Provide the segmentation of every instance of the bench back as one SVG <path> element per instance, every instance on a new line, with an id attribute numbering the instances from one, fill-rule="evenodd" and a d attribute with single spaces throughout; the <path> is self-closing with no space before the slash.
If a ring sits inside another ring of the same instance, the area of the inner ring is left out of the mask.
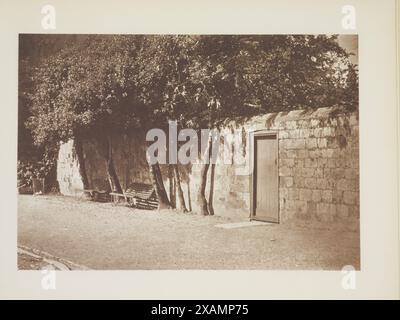
<path id="1" fill-rule="evenodd" d="M 156 198 L 155 190 L 154 189 L 152 185 L 143 183 L 133 183 L 124 191 L 125 195 L 133 196 L 133 197 L 147 200 L 149 199 Z"/>

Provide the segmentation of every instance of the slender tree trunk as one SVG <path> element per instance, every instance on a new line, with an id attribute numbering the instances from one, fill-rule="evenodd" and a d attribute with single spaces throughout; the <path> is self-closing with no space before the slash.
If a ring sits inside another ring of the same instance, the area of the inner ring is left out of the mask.
<path id="1" fill-rule="evenodd" d="M 208 206 L 208 210 L 210 215 L 214 215 L 213 201 L 214 191 L 215 170 L 215 158 L 213 144 L 214 137 L 212 135 L 209 139 L 208 143 L 209 155 L 208 153 L 209 160 L 211 167 L 210 186 L 209 193 Z"/>
<path id="2" fill-rule="evenodd" d="M 191 198 L 190 189 L 190 181 L 188 181 L 187 186 L 188 203 L 188 211 L 191 212 L 192 210 Z"/>
<path id="3" fill-rule="evenodd" d="M 181 182 L 178 165 L 174 163 L 173 167 L 175 179 L 176 186 L 177 188 L 177 192 L 179 200 L 179 209 L 184 212 L 188 212 L 187 208 L 186 207 L 185 201 L 182 188 L 181 186 Z"/>
<path id="4" fill-rule="evenodd" d="M 81 139 L 79 137 L 75 137 L 74 142 L 74 146 L 78 161 L 79 165 L 79 171 L 82 181 L 83 185 L 83 189 L 89 189 L 89 184 L 86 170 L 85 161 L 83 153 L 83 147 Z"/>
<path id="5" fill-rule="evenodd" d="M 173 169 L 172 165 L 168 165 L 168 169 L 169 187 L 169 195 L 171 206 L 172 208 L 176 208 L 176 184 L 174 176 L 174 167 Z"/>
<path id="6" fill-rule="evenodd" d="M 208 204 L 208 210 L 210 215 L 214 215 L 213 201 L 214 189 L 215 170 L 215 163 L 211 164 L 211 168 L 210 185 L 209 195 Z"/>
<path id="7" fill-rule="evenodd" d="M 114 192 L 118 193 L 122 193 L 122 189 L 117 175 L 116 172 L 113 160 L 112 145 L 112 141 L 110 136 L 107 136 L 105 140 L 106 144 L 106 150 L 105 155 L 107 174 L 111 190 Z"/>
<path id="8" fill-rule="evenodd" d="M 155 189 L 159 204 L 159 209 L 162 209 L 171 208 L 171 205 L 166 192 L 165 189 L 163 182 L 160 168 L 158 162 L 157 164 L 151 165 L 150 166 L 150 172 L 154 188 Z"/>
<path id="9" fill-rule="evenodd" d="M 197 197 L 200 208 L 200 213 L 203 215 L 209 215 L 208 206 L 206 198 L 205 193 L 207 178 L 207 173 L 209 168 L 209 164 L 205 163 L 201 169 L 200 176 L 200 184 L 198 193 Z"/>
<path id="10" fill-rule="evenodd" d="M 200 207 L 200 213 L 203 215 L 214 215 L 213 204 L 212 205 L 214 189 L 214 184 L 215 164 L 212 164 L 211 181 L 209 199 L 208 203 L 206 199 L 205 192 L 207 181 L 207 175 L 210 165 L 212 161 L 213 143 L 213 138 L 211 134 L 208 139 L 208 144 L 206 153 L 204 156 L 204 158 L 208 159 L 208 163 L 204 164 L 201 170 L 200 179 L 200 185 L 198 195 L 198 200 Z"/>
<path id="11" fill-rule="evenodd" d="M 214 213 L 212 202 L 213 200 L 213 184 L 210 188 L 210 193 L 209 197 L 210 205 L 206 199 L 205 192 L 207 180 L 207 175 L 211 160 L 213 149 L 212 147 L 213 143 L 213 136 L 214 135 L 210 134 L 208 140 L 208 148 L 207 153 L 203 156 L 208 159 L 208 163 L 205 163 L 201 169 L 200 180 L 200 185 L 197 198 L 200 206 L 200 213 L 203 215 L 213 215 Z M 214 105 L 219 101 L 212 99 L 209 109 L 209 128 L 213 128 L 214 118 Z M 212 179 L 214 175 L 212 172 Z"/>

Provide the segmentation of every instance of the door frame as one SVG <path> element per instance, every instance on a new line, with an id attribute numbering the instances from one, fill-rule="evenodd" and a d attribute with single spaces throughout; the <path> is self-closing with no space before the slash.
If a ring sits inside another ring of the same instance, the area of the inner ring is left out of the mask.
<path id="1" fill-rule="evenodd" d="M 279 188 L 279 140 L 278 131 L 264 130 L 256 130 L 250 133 L 250 141 L 251 145 L 250 159 L 251 168 L 250 179 L 250 209 L 249 216 L 250 220 L 256 220 L 255 207 L 255 199 L 256 193 L 253 191 L 256 189 L 255 186 L 256 181 L 255 176 L 256 160 L 255 154 L 256 150 L 256 146 L 255 142 L 257 138 L 262 137 L 268 137 L 275 136 L 277 146 L 276 150 L 278 178 L 277 180 L 278 208 L 278 219 L 275 221 L 269 221 L 272 223 L 280 223 L 280 204 L 279 195 L 280 197 Z"/>

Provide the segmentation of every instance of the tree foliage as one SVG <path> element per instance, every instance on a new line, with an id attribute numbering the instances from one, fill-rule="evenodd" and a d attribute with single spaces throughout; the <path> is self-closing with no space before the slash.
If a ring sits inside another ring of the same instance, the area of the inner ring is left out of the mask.
<path id="1" fill-rule="evenodd" d="M 343 105 L 349 108 L 356 108 L 358 87 L 357 76 L 357 67 L 350 62 L 348 53 L 339 46 L 335 36 L 290 35 L 252 36 L 242 35 L 196 36 L 187 35 L 177 36 L 80 36 L 56 53 L 46 58 L 33 74 L 35 89 L 31 98 L 31 117 L 29 125 L 38 144 L 51 140 L 64 140 L 74 135 L 75 130 L 89 135 L 96 131 L 121 130 L 164 122 L 168 119 L 179 120 L 182 126 L 206 127 L 210 119 L 210 105 L 215 107 L 215 120 L 231 117 L 276 111 L 284 111 L 301 108 L 316 108 L 324 106 Z"/>
<path id="2" fill-rule="evenodd" d="M 36 89 L 32 99 L 32 116 L 29 120 L 28 125 L 32 130 L 37 144 L 42 144 L 47 141 L 64 141 L 77 135 L 84 136 L 94 136 L 103 135 L 140 126 L 137 114 L 138 107 L 132 75 L 135 71 L 135 56 L 137 48 L 137 39 L 108 36 L 85 36 L 75 46 L 69 47 L 45 60 L 41 66 L 35 70 Z"/>

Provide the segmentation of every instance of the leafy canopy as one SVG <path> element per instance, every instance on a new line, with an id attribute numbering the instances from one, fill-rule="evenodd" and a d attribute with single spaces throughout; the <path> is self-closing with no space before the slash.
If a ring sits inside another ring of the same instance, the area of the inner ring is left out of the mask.
<path id="1" fill-rule="evenodd" d="M 197 128 L 215 126 L 227 119 L 242 116 L 248 116 L 270 112 L 341 105 L 349 109 L 357 108 L 358 101 L 358 67 L 350 62 L 348 53 L 338 45 L 337 36 L 289 35 L 161 35 L 121 36 L 85 35 L 76 38 L 57 52 L 47 57 L 33 73 L 34 90 L 31 96 L 31 115 L 28 124 L 38 145 L 67 139 L 77 135 L 94 137 L 105 134 L 166 124 L 167 120 L 178 120 L 181 126 Z"/>

